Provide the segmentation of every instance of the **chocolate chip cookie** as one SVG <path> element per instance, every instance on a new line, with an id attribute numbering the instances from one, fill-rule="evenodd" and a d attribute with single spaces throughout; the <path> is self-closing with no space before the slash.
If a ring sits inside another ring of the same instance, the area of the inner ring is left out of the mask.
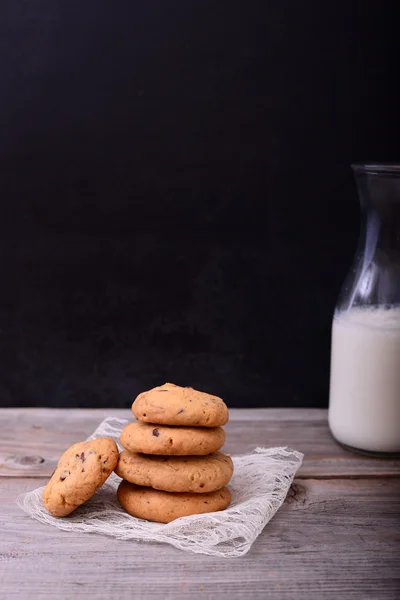
<path id="1" fill-rule="evenodd" d="M 92 441 L 74 444 L 61 456 L 56 469 L 43 491 L 42 496 L 45 507 L 49 513 L 56 517 L 62 517 L 69 514 L 86 501 L 100 488 L 115 468 L 117 464 L 119 454 L 116 443 L 110 438 L 99 438 Z"/>
<path id="2" fill-rule="evenodd" d="M 215 427 L 224 425 L 228 420 L 229 416 L 227 407 L 221 398 L 186 387 L 182 387 L 167 383 L 151 390 L 139 394 L 132 405 L 132 410 L 135 416 L 139 421 L 157 424 L 187 426 Z"/>
<path id="3" fill-rule="evenodd" d="M 209 427 L 185 427 L 158 425 L 140 422 L 134 422 L 126 426 L 121 433 L 120 440 L 123 447 L 130 452 L 136 452 L 148 454 L 165 455 L 207 455 L 217 451 L 222 447 L 225 441 L 225 431 L 220 427 L 211 428 Z"/>
<path id="4" fill-rule="evenodd" d="M 200 494 L 190 493 L 171 493 L 157 490 L 147 487 L 141 487 L 123 480 L 118 488 L 117 497 L 120 504 L 126 512 L 135 517 L 151 521 L 163 523 L 168 523 L 178 518 L 195 514 L 200 514 L 224 510 L 228 507 L 231 501 L 231 494 L 228 488 L 224 487 L 214 492 Z"/>
<path id="5" fill-rule="evenodd" d="M 120 455 L 115 471 L 118 476 L 132 483 L 142 486 L 148 486 L 158 490 L 173 492 L 183 492 L 202 493 L 211 492 L 221 488 L 229 482 L 233 473 L 233 464 L 230 457 L 220 452 L 214 453 L 207 456 L 173 456 L 169 457 L 165 456 L 146 455 L 137 453 L 130 453 L 124 450 Z"/>

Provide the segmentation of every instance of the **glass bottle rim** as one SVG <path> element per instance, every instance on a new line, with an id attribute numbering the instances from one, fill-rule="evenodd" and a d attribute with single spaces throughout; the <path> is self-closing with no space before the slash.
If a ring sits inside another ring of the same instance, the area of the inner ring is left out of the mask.
<path id="1" fill-rule="evenodd" d="M 400 163 L 388 162 L 372 162 L 370 163 L 357 163 L 351 164 L 351 167 L 356 174 L 361 174 L 363 173 L 373 175 L 390 175 L 394 177 L 400 177 Z"/>

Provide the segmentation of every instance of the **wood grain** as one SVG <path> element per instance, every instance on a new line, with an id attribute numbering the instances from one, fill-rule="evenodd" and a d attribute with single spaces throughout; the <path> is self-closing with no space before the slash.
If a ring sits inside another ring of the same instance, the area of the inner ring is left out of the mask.
<path id="1" fill-rule="evenodd" d="M 43 484 L 45 480 L 9 478 L 2 481 L 0 488 L 1 522 L 0 563 L 0 598 L 6 600 L 16 598 L 52 599 L 57 598 L 126 599 L 227 598 L 231 600 L 277 598 L 285 600 L 329 600 L 345 599 L 393 600 L 400 597 L 400 548 L 400 480 L 383 478 L 371 480 L 296 480 L 286 502 L 257 540 L 247 556 L 236 559 L 223 559 L 181 552 L 167 545 L 138 544 L 101 536 L 60 531 L 31 519 L 13 503 L 17 494 Z"/>
<path id="2" fill-rule="evenodd" d="M 335 600 L 342 598 L 353 600 L 400 600 L 400 461 L 372 459 L 347 452 L 333 441 L 328 431 L 326 410 L 232 409 L 227 431 L 226 451 L 235 454 L 246 452 L 257 446 L 288 445 L 305 453 L 304 464 L 284 504 L 256 541 L 247 556 L 236 559 L 223 559 L 181 552 L 167 545 L 126 542 L 103 536 L 60 531 L 31 519 L 16 506 L 15 499 L 18 494 L 45 484 L 61 453 L 72 443 L 87 437 L 107 415 L 131 420 L 130 410 L 0 409 L 0 600 L 18 599 L 41 600 L 89 598 L 93 600 L 126 599 L 212 599 L 227 598 L 231 600 L 277 598 L 284 600 Z"/>
<path id="3" fill-rule="evenodd" d="M 247 452 L 258 446 L 290 446 L 304 453 L 304 463 L 299 473 L 299 477 L 327 478 L 332 477 L 400 477 L 400 460 L 385 460 L 366 457 L 345 450 L 333 440 L 328 430 L 326 410 L 312 409 L 233 409 L 227 427 L 227 442 L 224 448 L 229 454 L 239 454 Z M 106 416 L 115 416 L 129 420 L 133 418 L 130 410 L 56 409 L 27 409 L 0 409 L 0 476 L 17 477 L 25 476 L 32 477 L 49 476 L 53 471 L 60 455 L 72 443 L 85 439 Z"/>

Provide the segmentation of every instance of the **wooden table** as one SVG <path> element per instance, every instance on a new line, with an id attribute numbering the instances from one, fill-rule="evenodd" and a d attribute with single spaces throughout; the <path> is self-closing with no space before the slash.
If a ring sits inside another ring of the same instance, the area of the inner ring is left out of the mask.
<path id="1" fill-rule="evenodd" d="M 227 427 L 226 452 L 234 454 L 244 453 L 258 446 L 289 445 L 305 454 L 304 462 L 284 504 L 257 540 L 248 554 L 242 558 L 224 559 L 182 552 L 168 545 L 141 544 L 95 535 L 64 532 L 33 520 L 19 509 L 14 501 L 18 494 L 45 484 L 63 450 L 71 444 L 86 438 L 104 417 L 111 415 L 131 419 L 130 410 L 28 409 L 0 409 L 0 599 L 29 598 L 34 600 L 75 598 L 106 599 L 214 599 L 218 598 L 260 600 L 275 598 L 302 600 L 341 599 L 400 599 L 400 461 L 373 459 L 346 452 L 333 441 L 328 432 L 326 411 L 311 409 L 231 409 L 231 419 Z"/>

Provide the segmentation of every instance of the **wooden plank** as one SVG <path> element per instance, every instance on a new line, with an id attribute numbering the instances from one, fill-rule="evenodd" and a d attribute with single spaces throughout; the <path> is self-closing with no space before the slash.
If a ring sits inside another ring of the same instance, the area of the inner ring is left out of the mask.
<path id="1" fill-rule="evenodd" d="M 286 502 L 244 558 L 224 559 L 181 552 L 167 545 L 139 544 L 96 535 L 86 535 L 60 531 L 31 519 L 16 506 L 14 499 L 19 493 L 43 484 L 45 480 L 21 478 L 3 478 L 0 483 L 0 600 L 33 598 L 37 600 L 88 598 L 92 600 L 127 599 L 161 600 L 195 598 L 215 599 L 227 597 L 231 600 L 277 598 L 281 600 L 330 600 L 345 599 L 394 600 L 400 598 L 400 479 L 347 480 L 296 480 Z"/>
<path id="2" fill-rule="evenodd" d="M 332 438 L 327 427 L 327 411 L 318 409 L 231 409 L 231 420 L 226 427 L 227 433 L 227 442 L 224 450 L 231 454 L 239 454 L 248 452 L 258 446 L 291 446 L 305 454 L 304 464 L 299 472 L 299 477 L 341 477 L 400 477 L 400 460 L 388 459 L 383 460 L 366 457 L 344 450 Z M 115 416 L 129 420 L 133 418 L 130 409 L 32 409 L 0 409 L 0 476 L 19 477 L 43 477 L 51 474 L 61 453 L 71 444 L 86 438 L 106 416 Z"/>

